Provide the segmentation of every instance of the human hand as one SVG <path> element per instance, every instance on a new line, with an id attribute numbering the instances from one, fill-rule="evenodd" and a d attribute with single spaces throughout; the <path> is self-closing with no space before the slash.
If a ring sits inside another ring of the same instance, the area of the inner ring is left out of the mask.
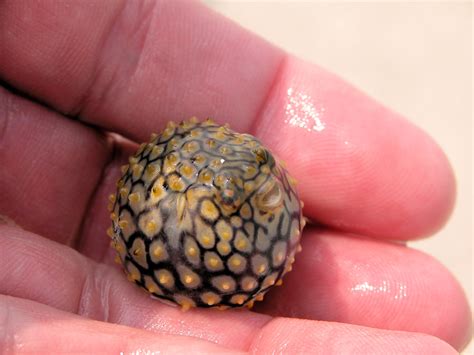
<path id="1" fill-rule="evenodd" d="M 24 228 L 0 225 L 0 294 L 3 325 L 2 351 L 59 352 L 196 351 L 315 352 L 393 352 L 436 353 L 453 351 L 440 338 L 459 350 L 470 336 L 470 312 L 460 286 L 440 264 L 428 256 L 404 246 L 402 242 L 432 233 L 445 222 L 454 201 L 454 181 L 448 162 L 437 146 L 422 132 L 329 73 L 291 57 L 195 3 L 156 2 L 37 3 L 12 1 L 0 3 L 0 77 L 13 92 L 0 90 L 0 212 Z M 304 215 L 322 225 L 308 225 L 302 238 L 303 250 L 281 288 L 272 290 L 253 310 L 219 311 L 195 309 L 185 313 L 152 299 L 126 280 L 112 260 L 105 231 L 109 224 L 105 204 L 119 174 L 119 167 L 134 148 L 134 143 L 113 139 L 103 132 L 114 131 L 138 143 L 147 139 L 150 133 L 161 129 L 167 120 L 193 117 L 211 116 L 241 132 L 252 132 L 288 163 L 288 169 L 299 181 L 298 190 L 305 203 Z M 46 109 L 34 98 L 51 107 Z M 32 96 L 21 99 L 22 92 Z"/>

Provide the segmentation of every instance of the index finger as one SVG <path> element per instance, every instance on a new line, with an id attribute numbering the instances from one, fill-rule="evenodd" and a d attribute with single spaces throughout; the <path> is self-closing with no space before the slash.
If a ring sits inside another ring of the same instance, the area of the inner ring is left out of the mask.
<path id="1" fill-rule="evenodd" d="M 177 120 L 195 115 L 202 117 L 213 116 L 222 122 L 229 121 L 237 131 L 250 131 L 258 136 L 289 164 L 289 169 L 301 183 L 299 190 L 306 205 L 305 214 L 312 219 L 348 231 L 393 239 L 407 239 L 427 235 L 440 227 L 448 216 L 454 201 L 454 179 L 446 158 L 430 138 L 395 113 L 383 107 L 338 78 L 317 67 L 302 62 L 194 2 L 108 2 L 59 4 L 54 2 L 40 4 L 7 1 L 0 4 L 1 42 L 0 77 L 66 113 L 79 115 L 83 120 L 141 141 L 171 118 Z"/>

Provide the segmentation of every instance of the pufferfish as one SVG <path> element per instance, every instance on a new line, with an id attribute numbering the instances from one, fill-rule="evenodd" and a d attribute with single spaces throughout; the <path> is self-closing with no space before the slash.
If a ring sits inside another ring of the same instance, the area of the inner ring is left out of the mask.
<path id="1" fill-rule="evenodd" d="M 301 251 L 300 238 L 305 222 L 302 212 L 302 204 L 295 189 L 295 180 L 289 176 L 283 164 L 252 135 L 236 133 L 226 125 L 221 126 L 208 119 L 202 122 L 194 118 L 177 124 L 171 121 L 160 134 L 152 134 L 150 142 L 141 144 L 138 150 L 121 169 L 123 174 L 117 183 L 117 192 L 110 196 L 109 208 L 113 225 L 107 230 L 117 254 L 116 261 L 121 264 L 129 280 L 140 286 L 156 298 L 179 305 L 184 310 L 194 307 L 215 307 L 223 309 L 245 306 L 251 308 L 255 300 L 260 301 L 269 289 L 282 284 L 282 277 L 291 270 L 297 252 Z"/>

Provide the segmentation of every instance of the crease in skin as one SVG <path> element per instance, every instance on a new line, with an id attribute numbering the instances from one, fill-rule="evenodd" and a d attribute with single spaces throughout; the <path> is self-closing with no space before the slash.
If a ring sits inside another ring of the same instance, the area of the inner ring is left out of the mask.
<path id="1" fill-rule="evenodd" d="M 20 229 L 24 229 L 19 225 L 12 219 L 9 217 L 5 215 L 0 214 L 0 225 L 5 225 L 19 228 Z"/>
<path id="2" fill-rule="evenodd" d="M 308 131 L 321 132 L 326 128 L 326 123 L 322 120 L 325 110 L 324 106 L 320 105 L 317 106 L 314 99 L 308 94 L 302 91 L 298 91 L 291 87 L 287 88 L 287 102 L 285 108 L 285 118 L 284 122 L 290 125 L 304 129 Z"/>
<path id="3" fill-rule="evenodd" d="M 371 296 L 375 294 L 386 294 L 392 297 L 397 300 L 407 298 L 408 296 L 407 285 L 401 282 L 391 282 L 387 280 L 383 280 L 381 283 L 377 284 L 370 283 L 366 281 L 356 284 L 349 289 L 351 293 L 360 295 L 361 296 Z"/>

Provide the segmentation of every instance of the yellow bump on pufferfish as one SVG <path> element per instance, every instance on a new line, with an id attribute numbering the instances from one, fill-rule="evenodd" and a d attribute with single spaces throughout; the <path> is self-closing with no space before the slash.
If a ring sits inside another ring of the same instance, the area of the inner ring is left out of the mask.
<path id="1" fill-rule="evenodd" d="M 293 187 L 297 185 L 297 183 L 298 183 L 296 179 L 290 176 L 288 176 L 288 182 L 289 182 L 292 187 L 293 185 Z"/>
<path id="2" fill-rule="evenodd" d="M 214 181 L 217 186 L 222 186 L 224 184 L 225 180 L 225 179 L 222 175 L 218 175 L 217 177 L 216 175 L 215 181 Z"/>
<path id="3" fill-rule="evenodd" d="M 145 170 L 145 174 L 147 174 L 149 176 L 153 175 L 156 171 L 157 170 L 155 166 L 150 164 L 150 165 L 147 166 Z"/>
<path id="4" fill-rule="evenodd" d="M 249 193 L 249 192 L 253 191 L 253 190 L 255 186 L 256 185 L 252 182 L 245 182 L 244 184 L 244 188 L 245 192 Z"/>
<path id="5" fill-rule="evenodd" d="M 155 285 L 151 284 L 150 283 L 147 287 L 148 292 L 153 293 L 157 292 L 158 290 L 158 289 Z"/>
<path id="6" fill-rule="evenodd" d="M 163 247 L 159 245 L 155 246 L 155 247 L 152 252 L 154 257 L 158 258 L 162 256 L 164 251 Z"/>
<path id="7" fill-rule="evenodd" d="M 174 154 L 169 154 L 166 156 L 166 160 L 170 163 L 174 163 L 177 162 L 178 159 L 176 155 Z"/>
<path id="8" fill-rule="evenodd" d="M 138 155 L 142 153 L 146 146 L 146 143 L 143 143 L 139 145 L 139 149 L 137 150 L 136 155 Z"/>
<path id="9" fill-rule="evenodd" d="M 121 258 L 117 255 L 115 255 L 114 260 L 115 263 L 117 264 L 121 264 Z"/>
<path id="10" fill-rule="evenodd" d="M 120 168 L 120 169 L 122 173 L 123 174 L 124 174 L 128 171 L 129 165 L 130 164 L 124 164 L 126 165 L 122 165 Z"/>
<path id="11" fill-rule="evenodd" d="M 154 141 L 158 136 L 159 135 L 155 133 L 151 133 L 150 137 L 150 141 Z"/>
<path id="12" fill-rule="evenodd" d="M 114 203 L 116 199 L 116 198 L 115 194 L 110 194 L 108 198 L 111 203 Z"/>
<path id="13" fill-rule="evenodd" d="M 261 169 L 262 173 L 267 174 L 271 173 L 270 172 L 270 167 L 269 169 L 268 165 L 263 165 Z"/>
<path id="14" fill-rule="evenodd" d="M 119 219 L 118 224 L 121 230 L 122 229 L 123 229 L 127 228 L 128 224 L 129 223 L 125 220 L 120 220 Z"/>
<path id="15" fill-rule="evenodd" d="M 191 137 L 193 137 L 193 138 L 197 137 L 201 134 L 200 130 L 196 129 L 192 129 L 190 133 Z"/>
<path id="16" fill-rule="evenodd" d="M 177 297 L 175 297 L 176 300 L 181 307 L 181 311 L 185 312 L 194 307 L 196 307 L 195 306 L 194 302 L 190 299 L 184 296 L 179 298 Z"/>
<path id="17" fill-rule="evenodd" d="M 139 160 L 137 160 L 139 159 L 133 156 L 132 156 L 130 157 L 129 158 L 129 162 L 130 166 L 132 166 L 138 163 Z"/>
<path id="18" fill-rule="evenodd" d="M 243 143 L 244 140 L 243 139 L 242 135 L 238 134 L 240 135 L 238 135 L 234 138 L 232 142 L 236 144 L 240 144 L 239 145 Z"/>
<path id="19" fill-rule="evenodd" d="M 161 271 L 158 271 L 156 277 L 157 275 L 158 282 L 166 287 L 170 287 L 172 286 L 174 282 L 170 273 L 166 270 L 160 270 Z"/>
<path id="20" fill-rule="evenodd" d="M 252 300 L 248 302 L 244 305 L 249 309 L 251 309 L 254 305 L 254 300 Z"/>
<path id="21" fill-rule="evenodd" d="M 110 219 L 112 220 L 116 220 L 117 216 L 115 212 L 112 212 L 110 215 Z"/>
<path id="22" fill-rule="evenodd" d="M 154 198 L 157 198 L 161 196 L 163 192 L 163 188 L 159 186 L 154 186 L 151 191 Z"/>
<path id="23" fill-rule="evenodd" d="M 207 292 L 201 295 L 201 297 L 202 301 L 208 305 L 210 306 L 214 305 L 220 301 L 220 297 L 214 293 L 210 292 Z"/>
<path id="24" fill-rule="evenodd" d="M 248 244 L 246 240 L 244 239 L 240 239 L 235 242 L 235 244 L 236 248 L 241 249 L 242 249 L 246 248 Z"/>
<path id="25" fill-rule="evenodd" d="M 212 238 L 210 236 L 206 235 L 203 235 L 201 239 L 201 243 L 205 246 L 211 246 L 212 242 Z"/>
<path id="26" fill-rule="evenodd" d="M 192 174 L 194 170 L 191 166 L 187 165 L 183 165 L 181 168 L 181 174 L 187 177 L 190 177 Z"/>
<path id="27" fill-rule="evenodd" d="M 154 234 L 156 232 L 157 228 L 157 223 L 155 221 L 151 220 L 147 222 L 145 227 L 148 233 L 150 234 Z"/>
<path id="28" fill-rule="evenodd" d="M 183 189 L 184 187 L 184 185 L 180 178 L 176 175 L 172 174 L 174 175 L 169 176 L 168 179 L 168 184 L 171 190 L 172 189 L 174 191 L 179 191 Z"/>
<path id="29" fill-rule="evenodd" d="M 229 231 L 223 231 L 221 234 L 222 239 L 227 241 L 230 240 L 232 235 L 231 234 Z"/>
<path id="30" fill-rule="evenodd" d="M 229 260 L 229 262 L 230 262 L 232 266 L 238 267 L 239 266 L 242 264 L 242 260 L 238 258 L 234 257 Z"/>
<path id="31" fill-rule="evenodd" d="M 168 128 L 172 129 L 177 127 L 177 123 L 171 120 L 172 121 L 168 121 L 166 127 L 167 128 Z"/>
<path id="32" fill-rule="evenodd" d="M 197 143 L 195 142 L 187 142 L 183 147 L 183 149 L 186 153 L 190 153 L 194 151 L 198 150 L 199 147 Z"/>
<path id="33" fill-rule="evenodd" d="M 212 149 L 213 148 L 217 147 L 216 146 L 216 141 L 213 139 L 208 139 L 206 142 L 207 146 Z"/>
<path id="34" fill-rule="evenodd" d="M 121 244 L 112 242 L 113 244 L 114 249 L 118 252 L 121 253 L 123 250 L 124 252 L 123 246 Z"/>
<path id="35" fill-rule="evenodd" d="M 183 219 L 186 205 L 186 200 L 185 195 L 179 194 L 177 200 L 176 204 L 177 210 L 177 217 L 179 221 L 183 221 L 181 220 Z"/>
<path id="36" fill-rule="evenodd" d="M 132 168 L 132 173 L 134 178 L 137 179 L 141 175 L 143 168 L 143 166 L 139 164 L 134 164 Z"/>
<path id="37" fill-rule="evenodd" d="M 184 283 L 189 284 L 193 283 L 194 279 L 195 280 L 193 276 L 191 275 L 185 275 L 183 279 L 184 279 Z"/>
<path id="38" fill-rule="evenodd" d="M 207 200 L 204 200 L 201 205 L 201 214 L 207 218 L 211 220 L 216 220 L 219 216 L 219 212 L 215 205 L 211 201 Z"/>
<path id="39" fill-rule="evenodd" d="M 107 230 L 107 235 L 112 238 L 114 236 L 114 232 L 112 227 L 109 227 Z"/>
<path id="40" fill-rule="evenodd" d="M 162 148 L 158 146 L 154 146 L 152 149 L 150 154 L 150 158 L 155 158 L 162 153 Z"/>
<path id="41" fill-rule="evenodd" d="M 132 272 L 127 275 L 130 282 L 131 280 L 132 282 L 138 280 L 140 277 L 140 275 L 134 271 Z"/>
<path id="42" fill-rule="evenodd" d="M 260 293 L 262 294 L 258 294 L 255 298 L 256 301 L 262 301 L 264 298 L 264 294 Z"/>
<path id="43" fill-rule="evenodd" d="M 203 155 L 199 154 L 197 155 L 193 158 L 196 163 L 199 164 L 203 164 L 205 161 L 205 157 Z"/>
<path id="44" fill-rule="evenodd" d="M 197 117 L 195 116 L 191 116 L 193 117 L 189 118 L 188 122 L 192 124 L 196 124 L 200 122 L 199 121 Z"/>
<path id="45" fill-rule="evenodd" d="M 208 262 L 211 267 L 215 267 L 218 266 L 219 262 L 219 260 L 218 259 L 214 257 L 210 257 L 208 260 Z"/>
<path id="46" fill-rule="evenodd" d="M 212 160 L 210 164 L 211 168 L 218 169 L 222 166 L 223 162 L 222 163 L 221 159 L 215 159 L 213 160 Z"/>
<path id="47" fill-rule="evenodd" d="M 267 268 L 265 264 L 262 264 L 258 266 L 257 271 L 260 275 L 261 274 L 265 272 Z"/>
<path id="48" fill-rule="evenodd" d="M 229 253 L 230 251 L 230 245 L 226 242 L 225 242 L 222 241 L 217 244 L 217 248 L 218 252 L 222 255 L 225 255 Z"/>
<path id="49" fill-rule="evenodd" d="M 241 305 L 244 303 L 247 297 L 243 295 L 235 295 L 231 297 L 231 303 Z"/>
<path id="50" fill-rule="evenodd" d="M 212 174 L 211 172 L 206 170 L 201 173 L 199 180 L 204 183 L 208 184 L 211 183 L 212 179 Z"/>
<path id="51" fill-rule="evenodd" d="M 304 217 L 303 218 L 302 217 L 300 221 L 301 227 L 301 229 L 303 229 L 307 223 L 308 219 Z"/>
<path id="52" fill-rule="evenodd" d="M 119 189 L 119 193 L 122 198 L 124 198 L 128 195 L 129 191 L 127 188 L 123 187 Z"/>
<path id="53" fill-rule="evenodd" d="M 225 135 L 222 131 L 218 131 L 213 134 L 213 137 L 219 140 L 223 140 L 227 137 Z M 224 152 L 223 154 L 225 154 Z"/>
<path id="54" fill-rule="evenodd" d="M 257 285 L 257 281 L 255 279 L 247 277 L 248 278 L 244 278 L 242 285 L 242 288 L 246 291 L 250 291 L 254 289 Z"/>
<path id="55" fill-rule="evenodd" d="M 142 255 L 143 253 L 143 249 L 139 247 L 135 248 L 133 251 L 133 255 L 138 256 Z"/>
<path id="56" fill-rule="evenodd" d="M 196 248 L 191 246 L 191 248 L 190 246 L 187 250 L 187 254 L 192 257 L 193 255 L 194 257 L 197 253 L 197 252 Z"/>
<path id="57" fill-rule="evenodd" d="M 140 200 L 140 195 L 137 193 L 131 193 L 128 197 L 128 198 L 131 204 L 132 203 L 138 203 Z"/>
<path id="58" fill-rule="evenodd" d="M 275 259 L 276 263 L 278 263 L 282 262 L 285 256 L 286 255 L 282 252 L 278 252 Z"/>
<path id="59" fill-rule="evenodd" d="M 276 283 L 275 285 L 277 286 L 281 286 L 283 284 L 283 280 L 281 279 L 279 279 Z"/>

